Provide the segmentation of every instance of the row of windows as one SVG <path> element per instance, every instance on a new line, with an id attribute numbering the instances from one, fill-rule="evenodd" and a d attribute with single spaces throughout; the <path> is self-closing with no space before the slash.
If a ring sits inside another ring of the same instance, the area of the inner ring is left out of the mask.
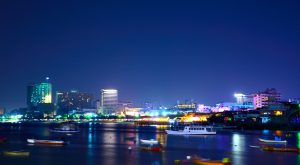
<path id="1" fill-rule="evenodd" d="M 189 128 L 189 130 L 204 130 L 204 128 Z"/>

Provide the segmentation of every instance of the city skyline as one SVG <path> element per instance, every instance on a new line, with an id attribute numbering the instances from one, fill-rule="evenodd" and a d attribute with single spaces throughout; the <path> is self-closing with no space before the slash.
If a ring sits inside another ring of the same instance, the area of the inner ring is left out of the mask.
<path id="1" fill-rule="evenodd" d="M 32 83 L 40 82 L 48 75 L 53 86 L 53 91 L 77 89 L 81 91 L 92 92 L 100 99 L 99 93 L 100 89 L 111 88 L 120 90 L 120 100 L 129 100 L 134 102 L 157 101 L 163 104 L 170 105 L 178 100 L 194 99 L 198 102 L 210 105 L 227 100 L 234 100 L 233 92 L 252 93 L 270 87 L 278 89 L 284 98 L 299 98 L 299 73 L 300 69 L 298 65 L 300 50 L 300 20 L 296 18 L 300 14 L 298 1 L 282 2 L 266 1 L 262 2 L 257 0 L 249 2 L 225 2 L 219 1 L 182 3 L 178 1 L 166 2 L 159 1 L 143 2 L 139 1 L 121 2 L 104 2 L 98 1 L 94 3 L 60 1 L 56 2 L 46 2 L 34 1 L 30 3 L 21 1 L 17 2 L 0 2 L 0 6 L 2 26 L 0 26 L 0 52 L 1 56 L 0 65 L 0 105 L 10 109 L 26 106 L 26 86 Z"/>
<path id="2" fill-rule="evenodd" d="M 147 103 L 154 104 L 158 107 L 157 108 L 162 106 L 165 107 L 171 108 L 180 104 L 191 104 L 195 103 L 201 105 L 205 105 L 212 106 L 224 103 L 231 103 L 235 102 L 237 103 L 241 103 L 245 101 L 247 102 L 246 96 L 250 96 L 252 98 L 252 102 L 255 102 L 255 98 L 254 100 L 255 95 L 256 95 L 270 91 L 274 91 L 277 92 L 276 88 L 267 88 L 263 91 L 264 90 L 257 90 L 254 92 L 250 93 L 246 93 L 236 92 L 231 95 L 233 99 L 216 102 L 210 105 L 193 99 L 187 99 L 177 100 L 173 102 L 169 105 L 159 102 L 159 100 L 147 101 L 139 102 L 135 102 L 131 100 L 126 99 L 122 100 L 120 100 L 121 102 L 120 103 L 130 102 L 134 104 L 136 106 L 145 106 Z M 74 88 L 73 87 L 70 91 L 64 90 L 65 91 L 61 90 L 52 91 L 52 85 L 49 77 L 46 77 L 44 81 L 34 83 L 27 86 L 27 106 L 31 104 L 30 101 L 32 93 L 30 89 L 36 86 L 40 88 L 39 86 L 43 85 L 44 86 L 48 84 L 50 87 L 50 91 L 47 91 L 51 93 L 56 93 L 56 95 L 52 95 L 50 94 L 50 97 L 47 97 L 47 103 L 53 102 L 51 103 L 57 104 L 58 95 L 60 95 L 64 93 L 68 94 L 68 93 L 72 94 L 73 93 L 92 94 L 93 100 L 92 98 L 89 103 L 94 102 L 96 103 L 90 106 L 93 107 L 97 109 L 96 101 L 100 102 L 102 109 L 101 107 L 100 111 L 103 111 L 103 93 L 108 92 L 108 94 L 112 94 L 112 93 L 116 92 L 116 96 L 118 99 L 118 90 L 116 89 L 103 89 L 103 87 L 100 91 L 100 96 L 99 93 L 95 94 L 92 92 L 80 91 Z M 287 99 L 296 99 L 298 100 L 300 98 L 282 98 L 280 99 L 277 100 L 285 102 L 290 100 Z M 44 97 L 40 92 L 36 97 Z M 278 92 L 278 96 L 276 97 L 280 98 L 282 94 Z M 15 109 L 19 108 L 23 108 L 21 106 L 20 107 L 14 108 Z M 13 109 L 7 109 L 8 111 L 13 110 Z"/>
<path id="3" fill-rule="evenodd" d="M 150 164 L 155 165 L 182 164 L 212 164 L 227 165 L 270 164 L 275 165 L 300 163 L 300 125 L 300 66 L 300 0 L 252 0 L 248 1 L 234 0 L 125 0 L 94 0 L 90 1 L 72 0 L 1 0 L 0 8 L 0 165 L 48 164 L 63 165 L 67 164 L 78 165 Z"/>

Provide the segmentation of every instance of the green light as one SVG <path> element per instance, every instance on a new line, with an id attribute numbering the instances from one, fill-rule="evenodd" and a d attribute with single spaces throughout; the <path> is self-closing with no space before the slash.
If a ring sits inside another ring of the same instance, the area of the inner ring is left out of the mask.
<path id="1" fill-rule="evenodd" d="M 90 112 L 89 112 L 84 114 L 84 118 L 89 120 L 90 119 L 98 116 L 94 113 Z"/>
<path id="2" fill-rule="evenodd" d="M 80 115 L 78 114 L 73 114 L 72 117 L 74 119 L 79 119 Z"/>
<path id="3" fill-rule="evenodd" d="M 65 114 L 61 117 L 64 119 L 67 119 L 68 117 L 69 116 Z"/>
<path id="4" fill-rule="evenodd" d="M 300 109 L 300 104 L 298 104 L 298 108 Z"/>
<path id="5" fill-rule="evenodd" d="M 297 135 L 298 145 L 297 145 L 300 150 L 300 132 L 298 132 Z"/>

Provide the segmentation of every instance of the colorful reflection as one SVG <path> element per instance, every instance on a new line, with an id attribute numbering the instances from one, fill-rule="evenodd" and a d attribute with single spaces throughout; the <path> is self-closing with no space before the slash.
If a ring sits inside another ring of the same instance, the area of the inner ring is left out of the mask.
<path id="1" fill-rule="evenodd" d="M 166 146 L 166 138 L 165 134 L 156 134 L 156 139 L 162 146 Z"/>
<path id="2" fill-rule="evenodd" d="M 283 134 L 284 133 L 280 130 L 276 130 L 274 133 L 275 136 L 280 136 L 280 138 Z"/>
<path id="3" fill-rule="evenodd" d="M 117 135 L 116 131 L 104 131 L 102 134 L 102 138 L 103 142 L 101 146 L 101 147 L 105 153 L 105 154 L 108 158 L 107 159 L 103 159 L 103 162 L 99 163 L 100 164 L 110 165 L 117 164 L 116 159 L 117 158 L 115 158 L 117 154 L 116 153 L 117 149 L 116 147 L 117 139 Z M 114 128 L 111 130 L 115 130 Z"/>
<path id="4" fill-rule="evenodd" d="M 271 132 L 268 130 L 264 130 L 263 129 L 262 134 L 267 135 Z"/>
<path id="5" fill-rule="evenodd" d="M 136 133 L 130 132 L 126 132 L 126 133 L 121 135 L 121 139 L 123 140 L 125 144 L 130 145 L 130 146 L 136 144 L 137 138 Z"/>
<path id="6" fill-rule="evenodd" d="M 88 136 L 88 147 L 90 150 L 93 146 L 93 135 L 91 126 L 89 124 L 89 126 L 88 133 L 89 131 Z"/>

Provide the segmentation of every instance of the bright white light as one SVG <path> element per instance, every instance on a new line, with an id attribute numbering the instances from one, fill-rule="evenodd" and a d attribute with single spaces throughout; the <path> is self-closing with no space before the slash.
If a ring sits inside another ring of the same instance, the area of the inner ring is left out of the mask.
<path id="1" fill-rule="evenodd" d="M 175 120 L 173 119 L 169 119 L 169 123 L 175 123 Z"/>
<path id="2" fill-rule="evenodd" d="M 109 93 L 107 94 L 112 93 L 117 93 L 117 90 L 113 89 L 105 89 L 101 90 L 105 93 Z"/>
<path id="3" fill-rule="evenodd" d="M 235 92 L 234 97 L 244 97 L 245 95 L 241 93 L 236 93 Z"/>
<path id="4" fill-rule="evenodd" d="M 51 103 L 52 102 L 52 98 L 50 93 L 49 95 L 47 95 L 46 94 L 44 103 Z"/>

